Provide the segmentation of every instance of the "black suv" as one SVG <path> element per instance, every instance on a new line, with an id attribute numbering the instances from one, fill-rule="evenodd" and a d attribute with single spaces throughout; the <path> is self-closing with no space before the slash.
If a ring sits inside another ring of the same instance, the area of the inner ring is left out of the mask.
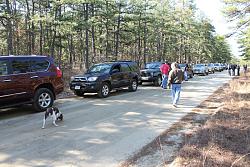
<path id="1" fill-rule="evenodd" d="M 144 69 L 140 71 L 141 75 L 141 83 L 146 82 L 153 82 L 155 86 L 160 86 L 162 81 L 162 77 L 160 69 L 160 66 L 164 63 L 160 62 L 150 62 L 146 64 L 145 69 Z"/>
<path id="2" fill-rule="evenodd" d="M 60 69 L 56 66 L 52 58 L 45 56 L 0 56 L 0 108 L 4 108 L 18 105 L 26 103 L 31 103 L 37 111 L 41 111 L 47 108 L 52 106 L 57 94 L 63 91 L 64 86 L 62 78 L 62 73 Z"/>
<path id="3" fill-rule="evenodd" d="M 131 91 L 136 91 L 138 86 L 138 82 L 140 79 L 139 73 L 139 69 L 136 63 L 131 61 L 117 61 L 115 62 L 110 62 L 93 65 L 86 73 L 82 75 L 78 75 L 71 77 L 70 88 L 78 96 L 83 96 L 85 92 L 86 93 L 98 93 L 99 98 L 100 97 L 104 97 L 104 98 L 109 96 L 111 90 L 124 87 L 128 87 L 130 92 Z"/>

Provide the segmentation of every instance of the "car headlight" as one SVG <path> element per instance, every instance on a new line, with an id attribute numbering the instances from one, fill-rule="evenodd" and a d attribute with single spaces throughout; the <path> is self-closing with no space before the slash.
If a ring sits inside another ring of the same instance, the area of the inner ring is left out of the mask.
<path id="1" fill-rule="evenodd" d="M 70 81 L 73 81 L 75 78 L 73 75 L 70 79 Z"/>
<path id="2" fill-rule="evenodd" d="M 90 77 L 89 76 L 88 81 L 96 81 L 98 77 Z"/>

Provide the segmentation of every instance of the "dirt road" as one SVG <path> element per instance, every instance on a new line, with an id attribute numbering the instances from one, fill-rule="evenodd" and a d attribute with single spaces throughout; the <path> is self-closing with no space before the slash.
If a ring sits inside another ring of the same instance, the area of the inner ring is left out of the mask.
<path id="1" fill-rule="evenodd" d="M 113 93 L 111 97 L 104 99 L 100 99 L 95 96 L 90 96 L 86 98 L 76 98 L 62 99 L 57 101 L 57 105 L 64 114 L 65 121 L 59 123 L 59 127 L 52 126 L 51 119 L 47 121 L 46 129 L 41 129 L 42 123 L 43 113 L 31 114 L 9 119 L 0 120 L 0 166 L 26 166 L 38 167 L 45 166 L 53 166 L 57 167 L 66 166 L 102 167 L 107 166 L 116 166 L 122 161 L 148 143 L 162 132 L 189 112 L 197 105 L 210 95 L 220 86 L 227 82 L 230 78 L 226 71 L 205 76 L 198 76 L 184 83 L 179 107 L 176 109 L 171 106 L 170 90 L 163 90 L 159 87 L 145 86 L 140 86 L 137 92 L 132 92 L 122 91 Z"/>

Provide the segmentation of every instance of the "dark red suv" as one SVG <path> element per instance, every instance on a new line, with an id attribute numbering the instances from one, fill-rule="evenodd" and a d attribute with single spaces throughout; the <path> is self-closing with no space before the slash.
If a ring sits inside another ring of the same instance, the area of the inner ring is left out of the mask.
<path id="1" fill-rule="evenodd" d="M 29 103 L 33 104 L 34 108 L 38 111 L 42 111 L 47 108 L 52 106 L 57 94 L 63 91 L 64 86 L 62 78 L 62 73 L 60 69 L 56 66 L 52 58 L 45 56 L 0 56 L 0 108 L 5 108 L 22 104 Z"/>

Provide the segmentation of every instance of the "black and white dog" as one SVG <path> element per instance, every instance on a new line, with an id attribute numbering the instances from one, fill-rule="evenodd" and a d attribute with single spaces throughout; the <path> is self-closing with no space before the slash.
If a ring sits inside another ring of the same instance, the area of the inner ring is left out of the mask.
<path id="1" fill-rule="evenodd" d="M 62 122 L 63 118 L 63 115 L 59 110 L 57 107 L 52 107 L 48 108 L 45 112 L 45 115 L 44 116 L 42 129 L 46 128 L 45 127 L 46 120 L 50 115 L 52 118 L 54 126 L 59 126 L 56 124 L 56 120 L 61 120 Z"/>

